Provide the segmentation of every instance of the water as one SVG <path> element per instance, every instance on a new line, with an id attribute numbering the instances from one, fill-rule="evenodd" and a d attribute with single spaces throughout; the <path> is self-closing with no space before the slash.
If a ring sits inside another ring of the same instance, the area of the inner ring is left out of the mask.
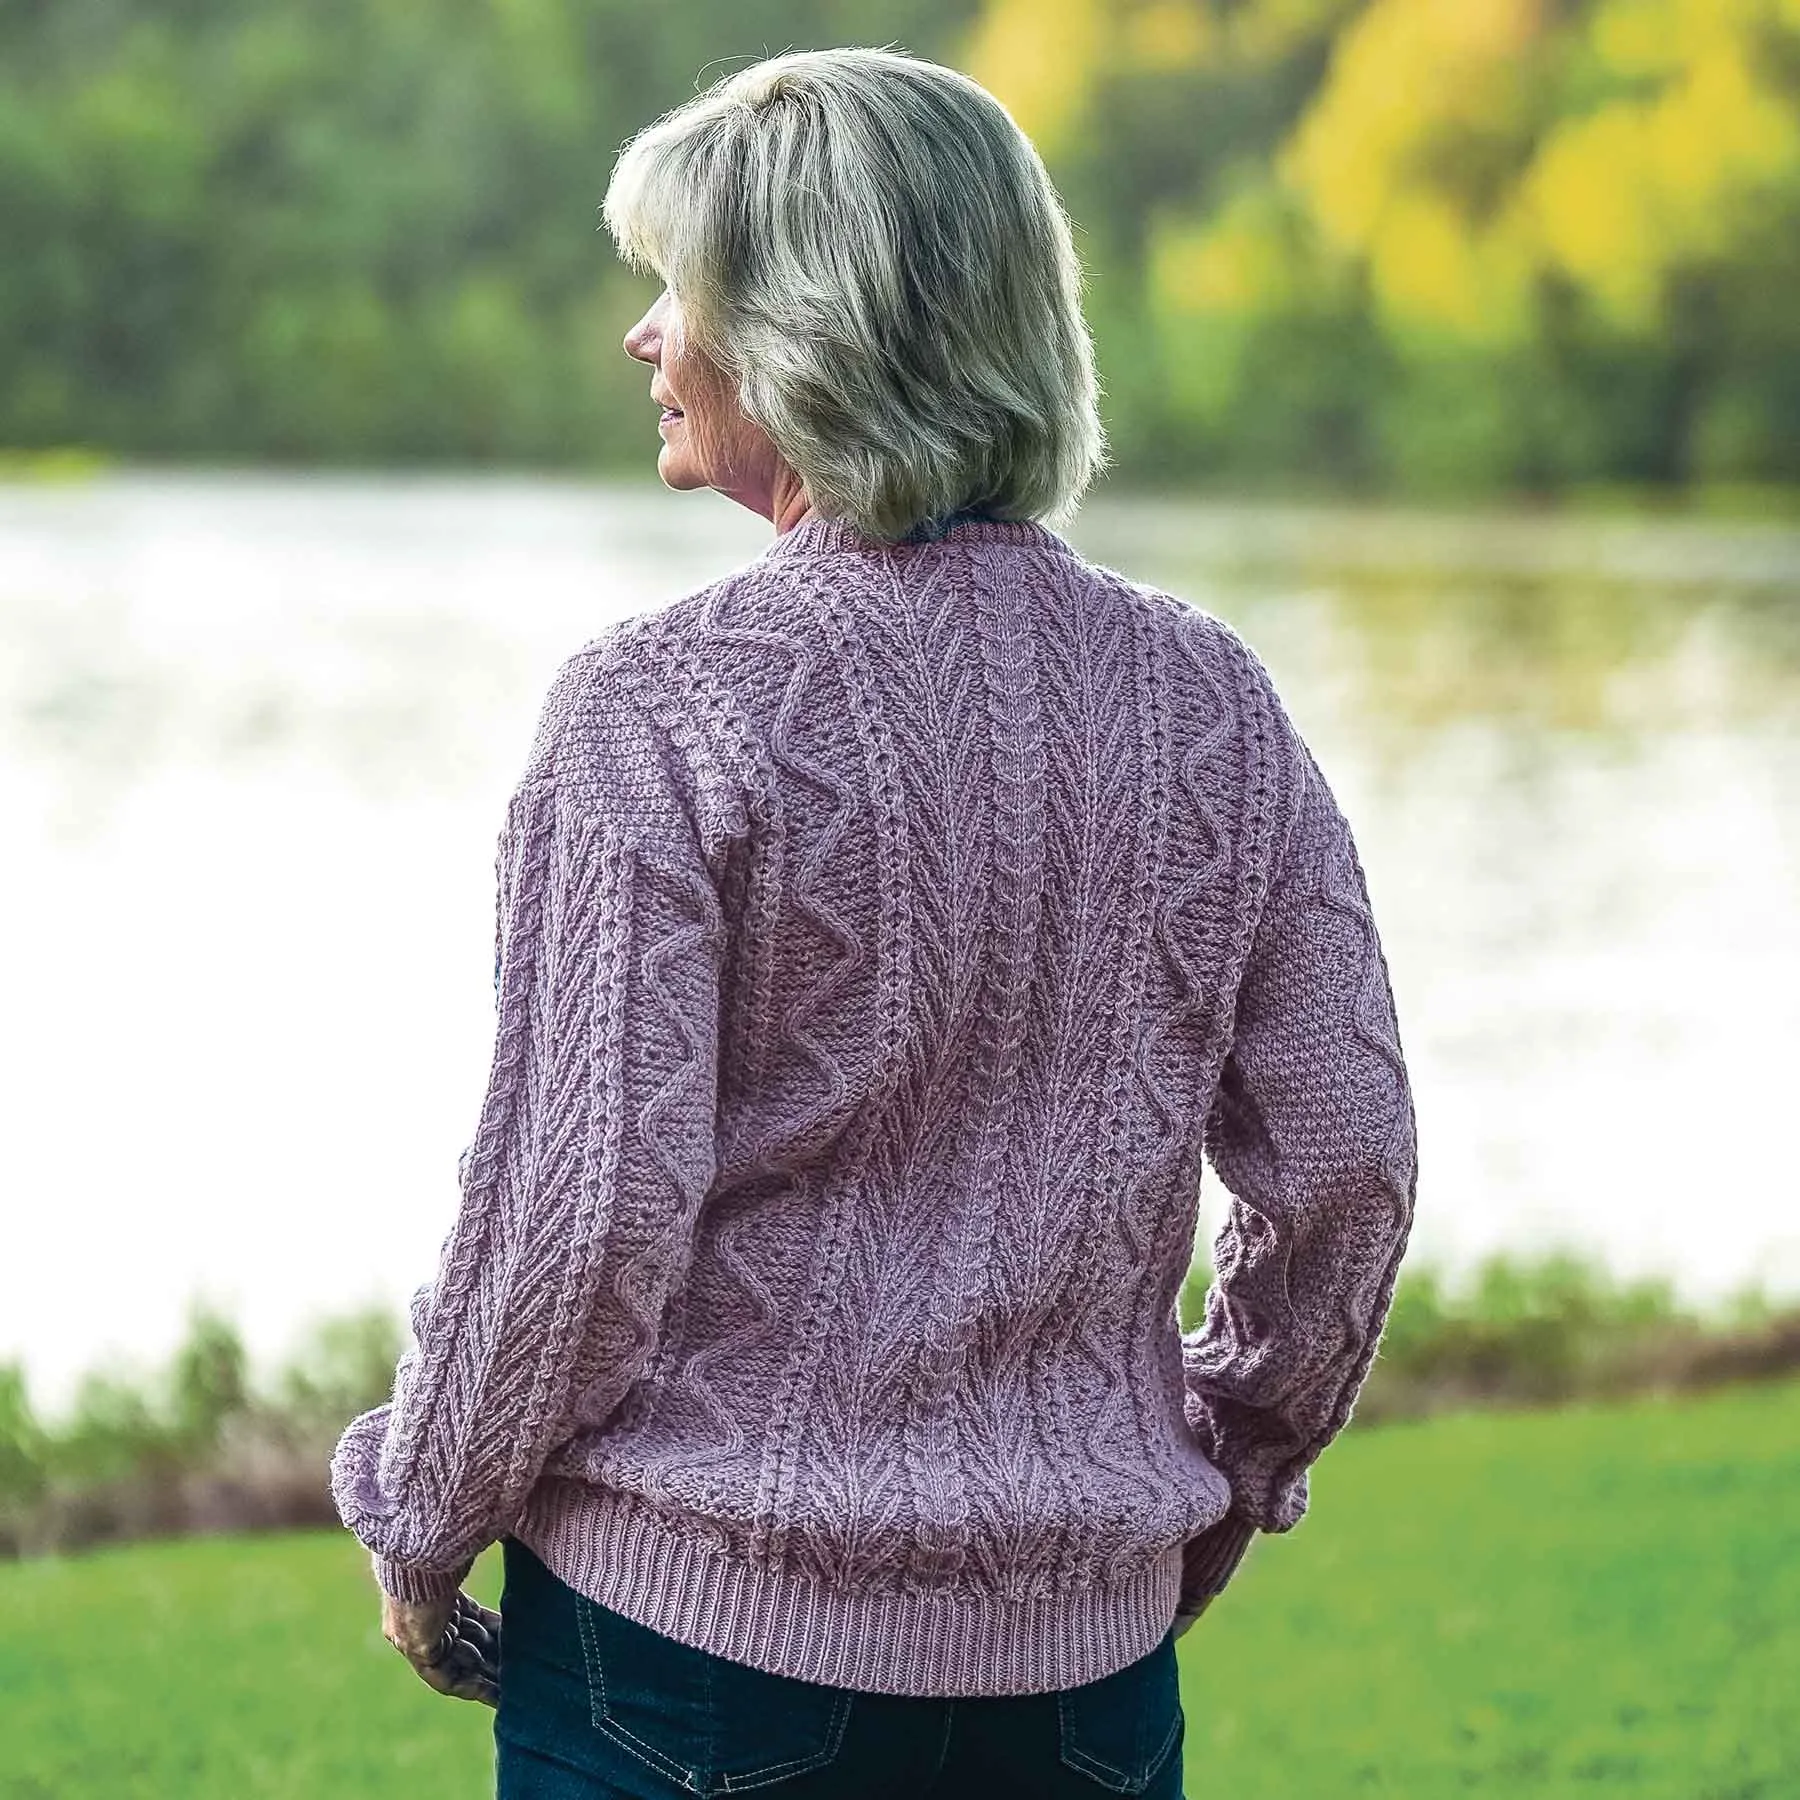
<path id="1" fill-rule="evenodd" d="M 491 1053 L 493 856 L 500 816 L 554 667 L 610 619 L 688 590 L 756 555 L 771 527 L 717 496 L 544 481 L 193 476 L 115 477 L 74 489 L 0 488 L 0 819 L 9 853 L 0 916 L 12 953 L 0 1041 L 5 1162 L 0 1352 L 24 1355 L 40 1400 L 57 1405 L 80 1368 L 166 1350 L 198 1293 L 233 1311 L 258 1357 L 281 1354 L 307 1319 L 372 1298 L 396 1304 L 433 1270 Z M 1777 1293 L 1800 1290 L 1800 1216 L 1787 1134 L 1800 1039 L 1800 531 L 1770 526 L 1451 518 L 1096 499 L 1067 535 L 1090 557 L 1182 594 L 1237 624 L 1270 667 L 1355 825 L 1389 959 L 1420 1113 L 1422 1174 L 1415 1253 L 1459 1269 L 1493 1248 L 1569 1245 L 1707 1300 L 1758 1277 Z"/>

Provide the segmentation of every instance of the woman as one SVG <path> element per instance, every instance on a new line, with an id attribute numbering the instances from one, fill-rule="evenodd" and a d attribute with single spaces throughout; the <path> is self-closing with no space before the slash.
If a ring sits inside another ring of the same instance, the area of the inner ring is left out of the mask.
<path id="1" fill-rule="evenodd" d="M 801 1796 L 1180 1794 L 1182 1722 L 1173 1643 L 1227 1583 L 1254 1534 L 1287 1532 L 1306 1508 L 1308 1467 L 1345 1421 L 1376 1347 L 1413 1211 L 1414 1125 L 1386 973 L 1349 829 L 1258 660 L 1223 623 L 1079 556 L 1055 530 L 1106 458 L 1071 231 L 1039 158 L 1000 104 L 962 74 L 884 49 L 780 55 L 723 80 L 632 140 L 615 170 L 604 213 L 626 259 L 665 286 L 624 347 L 648 368 L 669 487 L 716 489 L 773 521 L 774 542 L 744 569 L 604 633 L 561 666 L 499 840 L 495 1059 L 437 1281 L 418 1295 L 392 1401 L 348 1428 L 332 1468 L 338 1508 L 373 1554 L 388 1634 L 435 1688 L 495 1705 L 502 1796 L 764 1792 Z M 1203 1147 L 1234 1195 L 1202 1326 L 1182 1338 L 1175 1301 L 1191 1256 Z M 479 1550 L 505 1543 L 500 1616 L 458 1594 Z"/>

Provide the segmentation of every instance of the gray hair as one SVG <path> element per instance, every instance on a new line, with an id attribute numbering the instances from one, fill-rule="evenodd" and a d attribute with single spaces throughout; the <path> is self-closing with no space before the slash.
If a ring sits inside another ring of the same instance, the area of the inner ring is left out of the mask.
<path id="1" fill-rule="evenodd" d="M 1071 224 L 1034 145 L 995 96 L 965 74 L 891 48 L 847 47 L 776 55 L 721 79 L 635 135 L 622 149 L 601 210 L 624 261 L 664 281 L 689 342 L 737 384 L 737 403 L 802 479 L 815 510 L 887 541 L 966 506 L 1062 526 L 1108 455 Z"/>

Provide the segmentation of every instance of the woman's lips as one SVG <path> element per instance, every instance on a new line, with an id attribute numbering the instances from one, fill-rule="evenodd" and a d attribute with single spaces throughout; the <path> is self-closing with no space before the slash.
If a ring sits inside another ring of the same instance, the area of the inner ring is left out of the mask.
<path id="1" fill-rule="evenodd" d="M 664 407 L 661 412 L 658 424 L 666 424 L 674 420 L 682 418 L 684 415 L 681 409 L 670 408 Z"/>

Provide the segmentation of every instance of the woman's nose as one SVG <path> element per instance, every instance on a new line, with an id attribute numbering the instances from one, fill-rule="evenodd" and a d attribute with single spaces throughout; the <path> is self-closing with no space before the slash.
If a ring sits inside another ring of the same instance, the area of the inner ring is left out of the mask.
<path id="1" fill-rule="evenodd" d="M 638 359 L 653 362 L 660 353 L 662 330 L 661 314 L 668 297 L 666 290 L 631 329 L 623 343 L 628 354 Z"/>

